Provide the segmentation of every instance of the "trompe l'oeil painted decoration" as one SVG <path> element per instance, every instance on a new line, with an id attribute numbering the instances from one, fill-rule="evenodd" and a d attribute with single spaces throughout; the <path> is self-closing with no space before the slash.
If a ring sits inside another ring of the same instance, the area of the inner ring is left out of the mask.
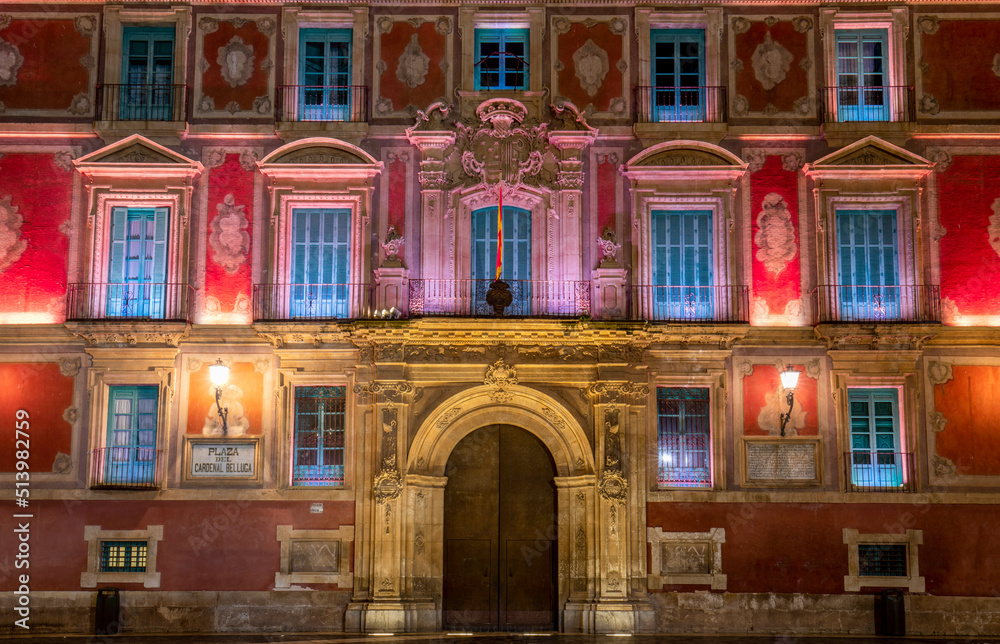
<path id="1" fill-rule="evenodd" d="M 763 263 L 768 272 L 776 276 L 781 273 L 798 252 L 790 213 L 782 196 L 776 193 L 770 193 L 764 197 L 761 210 L 757 218 L 758 229 L 754 237 L 754 243 L 759 247 L 755 257 Z"/>
<path id="2" fill-rule="evenodd" d="M 249 251 L 250 237 L 247 231 L 249 224 L 244 211 L 245 205 L 236 205 L 234 197 L 231 193 L 226 195 L 222 203 L 217 204 L 218 215 L 211 222 L 212 231 L 209 238 L 209 244 L 213 252 L 212 260 L 227 270 L 227 275 L 233 275 L 246 261 Z"/>

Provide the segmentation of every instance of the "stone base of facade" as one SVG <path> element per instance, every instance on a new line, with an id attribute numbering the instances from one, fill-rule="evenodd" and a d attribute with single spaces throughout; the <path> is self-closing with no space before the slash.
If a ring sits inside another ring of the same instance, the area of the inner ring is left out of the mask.
<path id="1" fill-rule="evenodd" d="M 121 591 L 121 633 L 298 632 L 431 632 L 441 629 L 435 602 L 387 602 L 351 603 L 349 591 L 194 591 Z M 597 603 L 567 602 L 562 615 L 562 631 L 599 633 L 636 632 L 724 634 L 874 634 L 874 595 L 820 595 L 688 592 L 690 593 L 650 593 L 648 602 Z M 906 635 L 936 636 L 1000 637 L 1000 598 L 905 595 Z M 96 591 L 57 592 L 45 591 L 30 594 L 30 633 L 93 634 Z M 17 600 L 13 592 L 0 596 L 0 612 L 13 616 Z M 23 635 L 28 633 L 7 620 L 0 631 L 3 635 Z"/>

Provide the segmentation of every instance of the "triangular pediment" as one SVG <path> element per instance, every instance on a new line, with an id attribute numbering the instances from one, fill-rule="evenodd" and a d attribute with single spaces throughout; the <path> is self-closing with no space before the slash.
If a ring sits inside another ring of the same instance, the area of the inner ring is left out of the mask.
<path id="1" fill-rule="evenodd" d="M 76 160 L 78 166 L 101 164 L 167 164 L 191 166 L 200 165 L 195 161 L 154 142 L 140 135 L 136 134 L 95 151 Z"/>
<path id="2" fill-rule="evenodd" d="M 850 166 L 854 167 L 863 166 L 900 166 L 929 167 L 932 163 L 920 156 L 885 141 L 875 136 L 868 136 L 822 158 L 811 164 L 812 169 L 828 167 Z"/>
<path id="3" fill-rule="evenodd" d="M 746 165 L 736 156 L 720 147 L 701 142 L 691 141 L 674 141 L 656 145 L 636 155 L 626 164 L 628 168 L 678 167 L 719 167 L 742 168 Z"/>

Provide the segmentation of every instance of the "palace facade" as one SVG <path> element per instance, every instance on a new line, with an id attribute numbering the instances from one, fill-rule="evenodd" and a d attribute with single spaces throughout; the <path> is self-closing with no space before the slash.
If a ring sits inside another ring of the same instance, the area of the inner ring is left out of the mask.
<path id="1" fill-rule="evenodd" d="M 63 2 L 0 5 L 0 450 L 2 632 L 95 632 L 554 630 L 570 632 L 889 633 L 904 614 L 909 634 L 999 636 L 1000 621 L 1000 7 L 994 3 L 713 2 L 709 4 L 444 2 Z"/>

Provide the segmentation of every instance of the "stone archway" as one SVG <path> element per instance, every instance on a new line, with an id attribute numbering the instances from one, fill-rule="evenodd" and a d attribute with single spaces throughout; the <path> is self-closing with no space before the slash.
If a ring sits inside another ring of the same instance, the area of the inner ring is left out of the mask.
<path id="1" fill-rule="evenodd" d="M 436 622 L 439 628 L 443 575 L 443 544 L 445 469 L 452 450 L 465 436 L 486 425 L 504 424 L 523 428 L 538 438 L 551 454 L 556 467 L 557 509 L 558 602 L 561 623 L 566 623 L 568 611 L 593 599 L 597 536 L 593 520 L 597 499 L 594 457 L 589 439 L 577 420 L 555 399 L 534 389 L 518 385 L 501 388 L 487 385 L 473 388 L 451 397 L 439 405 L 420 426 L 411 445 L 404 470 L 407 519 L 403 528 L 403 557 L 408 560 L 403 573 L 403 595 L 415 599 L 431 599 L 436 607 Z"/>

